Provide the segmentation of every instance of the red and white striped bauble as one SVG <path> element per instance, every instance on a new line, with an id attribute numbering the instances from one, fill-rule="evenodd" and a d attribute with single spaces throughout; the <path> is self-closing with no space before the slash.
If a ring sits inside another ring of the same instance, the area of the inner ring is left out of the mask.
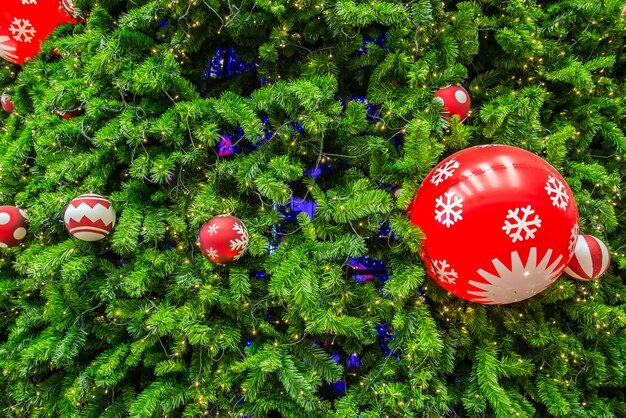
<path id="1" fill-rule="evenodd" d="M 116 219 L 116 214 L 109 200 L 102 196 L 95 194 L 84 194 L 73 199 L 66 208 L 64 217 L 65 225 L 69 232 L 75 237 L 84 241 L 97 241 L 107 236 L 113 229 Z"/>
<path id="2" fill-rule="evenodd" d="M 608 248 L 602 241 L 595 237 L 590 235 L 580 234 L 577 240 L 574 254 L 565 270 L 566 273 L 573 278 L 584 281 L 589 281 L 597 278 L 603 275 L 608 269 L 610 262 L 610 254 Z"/>
<path id="3" fill-rule="evenodd" d="M 62 7 L 68 15 L 77 19 L 79 14 L 74 6 L 74 4 L 73 0 L 60 0 L 60 3 Z"/>

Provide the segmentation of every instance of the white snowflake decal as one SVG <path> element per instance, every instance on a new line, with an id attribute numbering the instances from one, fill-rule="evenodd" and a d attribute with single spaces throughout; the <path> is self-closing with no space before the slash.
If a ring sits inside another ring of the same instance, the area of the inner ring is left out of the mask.
<path id="1" fill-rule="evenodd" d="M 564 185 L 562 182 L 553 176 L 549 176 L 545 186 L 545 190 L 547 191 L 548 195 L 552 201 L 553 205 L 562 209 L 566 211 L 569 201 L 569 195 L 568 195 Z"/>
<path id="2" fill-rule="evenodd" d="M 213 235 L 218 233 L 219 225 L 213 224 L 208 226 L 207 231 L 210 234 L 208 235 Z"/>
<path id="3" fill-rule="evenodd" d="M 22 0 L 22 5 L 33 5 L 31 4 L 37 5 L 37 0 Z"/>
<path id="4" fill-rule="evenodd" d="M 474 301 L 487 304 L 503 304 L 517 302 L 531 297 L 546 289 L 558 276 L 562 268 L 561 261 L 564 256 L 560 255 L 552 261 L 552 249 L 548 249 L 541 261 L 537 264 L 537 247 L 531 247 L 529 253 L 528 258 L 525 265 L 522 261 L 517 251 L 511 252 L 511 268 L 506 267 L 498 258 L 491 260 L 496 271 L 495 275 L 480 268 L 477 272 L 487 283 L 470 280 L 469 284 L 481 290 L 467 292 L 478 297 Z"/>
<path id="5" fill-rule="evenodd" d="M 517 208 L 514 210 L 509 209 L 506 217 L 505 224 L 502 228 L 507 235 L 511 237 L 513 243 L 529 239 L 535 238 L 535 233 L 541 226 L 541 220 L 529 204 L 526 208 Z M 535 213 L 534 219 L 529 219 L 529 217 Z M 519 211 L 521 210 L 523 215 L 520 217 Z M 509 219 L 514 220 L 510 223 Z"/>
<path id="6" fill-rule="evenodd" d="M 446 260 L 432 260 L 431 262 L 433 271 L 439 281 L 446 283 L 452 284 L 456 284 L 455 282 L 458 277 L 458 273 L 450 266 Z"/>
<path id="7" fill-rule="evenodd" d="M 454 190 L 449 190 L 436 199 L 435 219 L 440 222 L 448 228 L 459 220 L 463 219 L 461 215 L 462 211 L 462 205 L 463 199 L 457 196 Z M 436 209 L 441 208 L 441 211 Z M 445 201 L 443 200 L 445 195 Z"/>
<path id="8" fill-rule="evenodd" d="M 460 166 L 460 163 L 454 159 L 447 161 L 443 166 L 436 168 L 436 169 L 430 181 L 433 185 L 437 186 L 444 181 L 453 175 L 454 171 Z"/>
<path id="9" fill-rule="evenodd" d="M 5 43 L 11 39 L 7 36 L 0 36 L 0 57 L 12 63 L 17 63 L 18 56 L 13 52 L 17 49 L 13 46 L 12 46 Z"/>
<path id="10" fill-rule="evenodd" d="M 218 253 L 212 248 L 208 248 L 210 249 L 206 250 L 206 256 L 210 258 L 214 258 L 218 257 Z"/>
<path id="11" fill-rule="evenodd" d="M 237 232 L 241 237 L 234 240 L 230 240 L 230 251 L 238 250 L 238 252 L 233 259 L 237 260 L 242 257 L 246 250 L 248 243 L 248 233 L 246 228 L 242 225 L 237 222 L 233 223 L 233 230 Z"/>
<path id="12" fill-rule="evenodd" d="M 12 33 L 14 39 L 19 42 L 23 42 L 30 43 L 36 33 L 36 31 L 28 19 L 24 19 L 14 18 L 8 30 Z"/>
<path id="13" fill-rule="evenodd" d="M 571 228 L 571 232 L 568 250 L 571 255 L 574 251 L 578 239 L 579 233 L 579 227 L 578 223 L 575 223 L 573 227 Z"/>

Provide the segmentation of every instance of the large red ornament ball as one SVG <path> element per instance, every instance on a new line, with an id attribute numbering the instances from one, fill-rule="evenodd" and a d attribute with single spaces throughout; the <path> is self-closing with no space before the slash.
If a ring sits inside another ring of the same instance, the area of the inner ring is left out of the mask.
<path id="1" fill-rule="evenodd" d="M 2 7 L 0 7 L 0 57 L 14 64 L 20 64 L 33 57 L 39 52 L 41 44 L 49 34 L 55 30 L 58 25 L 65 23 L 75 23 L 75 21 L 66 11 L 59 0 L 2 0 Z"/>
<path id="2" fill-rule="evenodd" d="M 11 99 L 10 95 L 6 93 L 3 93 L 0 97 L 0 101 L 2 108 L 7 114 L 11 114 L 13 112 L 14 108 L 14 104 Z"/>
<path id="3" fill-rule="evenodd" d="M 73 199 L 68 205 L 65 211 L 64 219 L 65 225 L 69 232 L 75 237 L 84 241 L 96 241 L 106 237 L 113 230 L 116 220 L 116 214 L 109 200 L 102 196 L 95 194 L 84 194 Z"/>
<path id="4" fill-rule="evenodd" d="M 13 247 L 21 244 L 26 236 L 28 226 L 27 221 L 26 214 L 23 210 L 13 206 L 0 206 L 0 247 Z"/>
<path id="5" fill-rule="evenodd" d="M 435 98 L 441 102 L 444 108 L 442 113 L 448 118 L 454 115 L 458 115 L 461 121 L 465 120 L 469 114 L 471 107 L 471 101 L 468 92 L 461 86 L 449 86 L 438 90 L 435 94 Z"/>
<path id="6" fill-rule="evenodd" d="M 243 222 L 239 219 L 235 217 L 226 215 L 221 215 L 212 218 L 203 225 L 200 231 L 199 237 L 200 247 L 203 255 L 213 263 L 222 264 L 227 264 L 237 260 L 245 254 L 248 243 L 248 232 Z"/>
<path id="7" fill-rule="evenodd" d="M 597 278 L 603 275 L 608 269 L 610 262 L 610 254 L 606 244 L 594 236 L 582 234 L 578 237 L 573 256 L 564 271 L 573 278 L 584 281 L 589 281 Z"/>
<path id="8" fill-rule="evenodd" d="M 409 209 L 411 222 L 420 227 L 425 236 L 421 253 L 430 274 L 442 287 L 459 297 L 473 302 L 485 304 L 507 304 L 521 301 L 540 293 L 560 276 L 572 256 L 578 235 L 578 212 L 572 193 L 562 176 L 543 159 L 527 151 L 509 146 L 492 145 L 468 148 L 448 157 L 434 168 L 421 185 Z"/>

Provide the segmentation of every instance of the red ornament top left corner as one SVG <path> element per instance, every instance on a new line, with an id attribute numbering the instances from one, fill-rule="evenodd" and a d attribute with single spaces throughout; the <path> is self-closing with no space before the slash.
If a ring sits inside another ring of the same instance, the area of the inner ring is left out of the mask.
<path id="1" fill-rule="evenodd" d="M 49 34 L 62 24 L 69 23 L 74 24 L 78 22 L 67 9 L 68 5 L 73 8 L 71 0 L 31 0 L 3 0 L 0 12 L 0 57 L 12 63 L 20 65 L 32 58 L 39 53 L 41 44 Z"/>

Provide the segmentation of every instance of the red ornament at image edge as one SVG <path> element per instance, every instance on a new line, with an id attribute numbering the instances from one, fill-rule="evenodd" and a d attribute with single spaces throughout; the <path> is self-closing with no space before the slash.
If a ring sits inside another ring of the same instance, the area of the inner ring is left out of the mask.
<path id="1" fill-rule="evenodd" d="M 610 262 L 610 253 L 606 245 L 602 241 L 595 237 L 590 235 L 580 234 L 577 240 L 573 256 L 565 269 L 565 273 L 575 279 L 583 281 L 588 281 L 593 280 L 603 275 L 608 269 Z"/>
<path id="2" fill-rule="evenodd" d="M 22 209 L 12 206 L 0 206 L 0 247 L 13 247 L 19 245 L 23 242 L 26 235 L 28 226 L 26 214 Z"/>
<path id="3" fill-rule="evenodd" d="M 515 147 L 500 145 L 492 145 L 468 148 L 450 156 L 437 165 L 424 180 L 409 208 L 411 222 L 420 228 L 424 234 L 422 253 L 429 275 L 448 291 L 461 298 L 481 304 L 504 304 L 522 301 L 540 293 L 560 276 L 573 254 L 578 234 L 578 211 L 571 191 L 562 176 L 544 160 L 532 153 Z"/>
<path id="4" fill-rule="evenodd" d="M 10 95 L 3 93 L 0 97 L 0 102 L 3 109 L 7 114 L 11 114 L 13 112 L 14 108 L 14 104 L 11 99 Z"/>
<path id="5" fill-rule="evenodd" d="M 65 211 L 64 218 L 65 225 L 69 232 L 75 237 L 84 241 L 96 241 L 105 238 L 113 230 L 116 220 L 116 214 L 109 200 L 102 196 L 95 194 L 84 194 L 73 199 L 68 205 Z"/>
<path id="6" fill-rule="evenodd" d="M 248 232 L 243 222 L 239 219 L 235 217 L 226 215 L 221 215 L 212 218 L 204 224 L 200 230 L 199 237 L 200 247 L 203 255 L 212 262 L 219 264 L 227 264 L 237 260 L 245 254 L 248 243 Z"/>
<path id="7" fill-rule="evenodd" d="M 55 30 L 62 23 L 76 23 L 76 20 L 69 16 L 59 0 L 2 0 L 2 6 L 0 10 L 0 57 L 14 64 L 21 64 L 39 53 L 41 44 L 49 34 Z"/>
<path id="8" fill-rule="evenodd" d="M 448 118 L 454 115 L 458 115 L 461 121 L 465 120 L 469 114 L 471 107 L 471 101 L 468 92 L 461 86 L 449 86 L 438 90 L 435 94 L 435 99 L 440 101 L 444 108 L 442 112 Z"/>
<path id="9" fill-rule="evenodd" d="M 68 15 L 72 17 L 78 17 L 77 13 L 72 0 L 60 0 L 60 2 L 62 6 L 65 10 Z"/>

